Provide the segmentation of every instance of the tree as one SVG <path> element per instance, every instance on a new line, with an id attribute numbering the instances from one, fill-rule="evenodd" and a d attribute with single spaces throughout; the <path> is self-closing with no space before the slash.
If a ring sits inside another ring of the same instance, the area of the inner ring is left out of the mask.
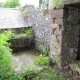
<path id="1" fill-rule="evenodd" d="M 5 4 L 4 2 L 4 7 L 10 8 L 14 8 L 20 5 L 19 0 L 6 0 Z"/>
<path id="2" fill-rule="evenodd" d="M 3 7 L 3 2 L 0 2 L 0 7 Z"/>
<path id="3" fill-rule="evenodd" d="M 55 7 L 61 4 L 62 4 L 63 0 L 49 0 L 49 7 L 50 9 Z"/>

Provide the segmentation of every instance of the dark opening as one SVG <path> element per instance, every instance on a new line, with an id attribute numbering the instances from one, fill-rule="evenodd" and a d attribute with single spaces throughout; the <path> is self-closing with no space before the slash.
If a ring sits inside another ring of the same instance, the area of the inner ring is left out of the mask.
<path id="1" fill-rule="evenodd" d="M 78 24 L 80 24 L 80 20 L 79 18 Z"/>
<path id="2" fill-rule="evenodd" d="M 79 33 L 78 38 L 79 36 L 78 45 L 78 50 L 76 60 L 80 60 L 80 30 L 79 28 Z"/>

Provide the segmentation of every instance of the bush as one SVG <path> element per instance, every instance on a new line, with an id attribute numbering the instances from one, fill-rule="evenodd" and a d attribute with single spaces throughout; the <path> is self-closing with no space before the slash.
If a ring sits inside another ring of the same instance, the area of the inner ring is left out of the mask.
<path id="1" fill-rule="evenodd" d="M 12 56 L 10 55 L 11 49 L 9 47 L 10 44 L 7 42 L 10 38 L 11 32 L 9 31 L 7 32 L 3 33 L 5 34 L 0 34 L 0 78 L 3 79 L 7 78 L 12 74 L 11 69 L 11 64 Z"/>
<path id="2" fill-rule="evenodd" d="M 32 28 L 28 28 L 30 29 L 26 29 L 25 32 L 27 35 L 32 35 L 33 33 L 33 32 Z"/>
<path id="3" fill-rule="evenodd" d="M 43 55 L 39 55 L 41 56 L 37 56 L 34 61 L 34 64 L 41 65 L 43 65 L 48 66 L 49 64 L 49 58 Z"/>
<path id="4" fill-rule="evenodd" d="M 62 4 L 63 0 L 53 0 L 53 7 L 55 7 L 61 4 Z"/>
<path id="5" fill-rule="evenodd" d="M 5 4 L 4 2 L 4 7 L 10 8 L 14 8 L 18 6 L 20 6 L 19 0 L 6 0 Z"/>

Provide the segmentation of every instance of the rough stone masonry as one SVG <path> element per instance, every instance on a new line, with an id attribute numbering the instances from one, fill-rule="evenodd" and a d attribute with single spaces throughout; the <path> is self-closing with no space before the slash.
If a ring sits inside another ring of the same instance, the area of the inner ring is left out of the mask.
<path id="1" fill-rule="evenodd" d="M 63 67 L 69 65 L 71 59 L 72 60 L 80 60 L 80 41 L 79 43 L 80 39 L 79 40 L 80 36 L 80 5 L 76 4 L 73 4 L 69 3 L 71 4 L 62 5 L 58 6 L 52 10 L 51 15 L 53 24 L 52 22 L 51 26 L 52 30 L 51 32 L 51 36 L 50 49 L 50 56 L 54 64 L 54 62 L 57 62 L 58 65 Z"/>
<path id="2" fill-rule="evenodd" d="M 50 46 L 50 35 L 51 31 L 49 30 L 51 30 L 50 26 L 51 22 L 51 17 L 49 13 L 49 11 L 45 16 L 44 13 L 42 10 L 35 10 L 34 6 L 30 5 L 27 6 L 23 7 L 24 11 L 29 11 L 29 15 L 28 16 L 24 16 L 24 17 L 26 20 L 26 22 L 30 22 L 29 23 L 32 27 L 34 32 L 35 38 L 36 45 L 37 43 L 39 47 L 44 53 L 44 50 L 46 46 Z"/>

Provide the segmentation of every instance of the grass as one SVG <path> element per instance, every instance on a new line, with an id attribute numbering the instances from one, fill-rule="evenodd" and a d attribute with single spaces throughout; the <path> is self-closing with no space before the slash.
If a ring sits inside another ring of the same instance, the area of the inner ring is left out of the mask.
<path id="1" fill-rule="evenodd" d="M 64 80 L 62 75 L 60 75 L 54 70 L 52 70 L 49 66 L 49 68 L 42 70 L 41 73 L 34 77 L 32 80 Z"/>

